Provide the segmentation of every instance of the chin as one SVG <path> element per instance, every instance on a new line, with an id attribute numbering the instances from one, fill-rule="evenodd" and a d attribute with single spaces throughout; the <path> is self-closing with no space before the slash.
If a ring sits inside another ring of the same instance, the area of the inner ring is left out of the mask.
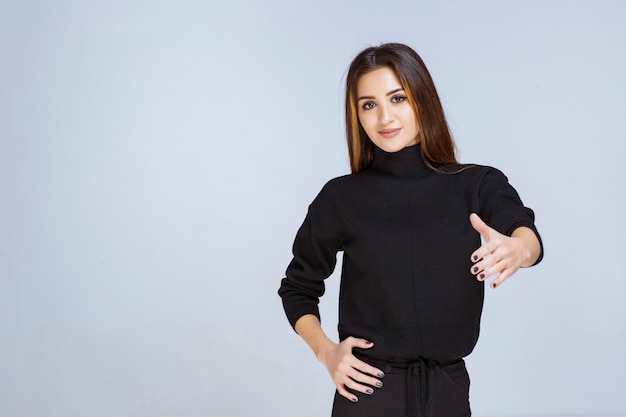
<path id="1" fill-rule="evenodd" d="M 397 152 L 409 146 L 411 146 L 414 144 L 410 143 L 395 143 L 380 141 L 382 142 L 375 143 L 376 146 L 382 150 L 386 152 L 391 153 Z"/>

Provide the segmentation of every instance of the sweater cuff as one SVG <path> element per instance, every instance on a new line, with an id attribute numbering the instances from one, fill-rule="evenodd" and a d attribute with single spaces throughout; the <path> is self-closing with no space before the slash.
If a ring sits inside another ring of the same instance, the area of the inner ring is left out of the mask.
<path id="1" fill-rule="evenodd" d="M 544 253 L 543 247 L 543 243 L 540 235 L 538 232 L 536 227 L 533 222 L 525 221 L 518 221 L 509 227 L 504 234 L 510 237 L 517 228 L 522 227 L 526 227 L 532 230 L 537 238 L 539 242 L 540 247 L 540 251 L 539 255 L 537 259 L 531 266 L 535 266 L 542 261 Z"/>
<path id="2" fill-rule="evenodd" d="M 315 316 L 321 321 L 318 305 L 312 306 L 308 303 L 289 304 L 288 308 L 287 304 L 283 298 L 283 307 L 285 311 L 287 317 L 290 324 L 295 332 L 295 325 L 298 320 L 302 317 L 308 314 L 311 314 Z"/>

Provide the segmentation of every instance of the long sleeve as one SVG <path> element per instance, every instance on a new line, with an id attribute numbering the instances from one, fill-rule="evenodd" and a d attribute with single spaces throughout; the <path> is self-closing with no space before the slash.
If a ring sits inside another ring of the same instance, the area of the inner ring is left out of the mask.
<path id="1" fill-rule="evenodd" d="M 285 276 L 282 281 L 278 292 L 282 299 L 284 309 L 290 324 L 294 327 L 297 320 L 304 315 L 313 314 L 320 318 L 318 306 L 319 298 L 323 295 L 325 290 L 324 279 L 331 275 L 336 265 L 336 256 L 341 247 L 339 240 L 329 236 L 324 231 L 323 225 L 329 221 L 317 221 L 315 208 L 311 205 L 305 219 L 296 236 L 293 246 L 293 258 L 287 268 Z"/>
<path id="2" fill-rule="evenodd" d="M 535 216 L 533 210 L 524 206 L 516 190 L 510 185 L 506 176 L 500 171 L 494 168 L 489 168 L 485 173 L 480 182 L 478 193 L 479 214 L 484 221 L 491 227 L 503 234 L 510 236 L 516 228 L 524 226 L 530 228 L 536 235 L 541 246 L 541 252 L 535 264 L 539 263 L 543 256 L 543 247 L 541 238 L 534 224 Z"/>

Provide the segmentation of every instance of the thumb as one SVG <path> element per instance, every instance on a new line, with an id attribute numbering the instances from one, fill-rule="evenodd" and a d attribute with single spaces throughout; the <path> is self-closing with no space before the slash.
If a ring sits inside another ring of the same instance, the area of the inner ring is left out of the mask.
<path id="1" fill-rule="evenodd" d="M 475 213 L 471 213 L 469 218 L 472 226 L 477 232 L 481 234 L 482 237 L 486 239 L 491 228 Z"/>

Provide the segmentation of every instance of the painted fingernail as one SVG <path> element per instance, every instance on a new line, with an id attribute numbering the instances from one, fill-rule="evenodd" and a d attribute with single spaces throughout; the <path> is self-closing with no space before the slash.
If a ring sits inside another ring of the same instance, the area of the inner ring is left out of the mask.
<path id="1" fill-rule="evenodd" d="M 475 273 L 478 271 L 478 267 L 474 267 L 473 270 L 474 274 Z"/>
<path id="2" fill-rule="evenodd" d="M 485 278 L 485 275 L 481 273 L 479 276 L 479 277 L 481 280 Z"/>
<path id="3" fill-rule="evenodd" d="M 367 389 L 366 392 L 366 393 L 370 395 L 373 394 L 373 390 L 370 388 L 371 389 Z"/>
<path id="4" fill-rule="evenodd" d="M 474 255 L 473 258 L 474 261 L 478 260 L 478 256 L 476 255 Z"/>
<path id="5" fill-rule="evenodd" d="M 386 375 L 385 374 L 381 372 L 376 375 L 380 378 L 382 378 Z"/>
<path id="6" fill-rule="evenodd" d="M 375 383 L 375 386 L 379 388 L 383 386 L 382 382 L 379 381 Z"/>
<path id="7" fill-rule="evenodd" d="M 356 397 L 351 398 L 351 401 L 356 403 L 358 400 Z"/>
<path id="8" fill-rule="evenodd" d="M 493 288 L 496 288 L 497 286 L 497 285 L 495 282 L 491 284 L 492 289 Z"/>

